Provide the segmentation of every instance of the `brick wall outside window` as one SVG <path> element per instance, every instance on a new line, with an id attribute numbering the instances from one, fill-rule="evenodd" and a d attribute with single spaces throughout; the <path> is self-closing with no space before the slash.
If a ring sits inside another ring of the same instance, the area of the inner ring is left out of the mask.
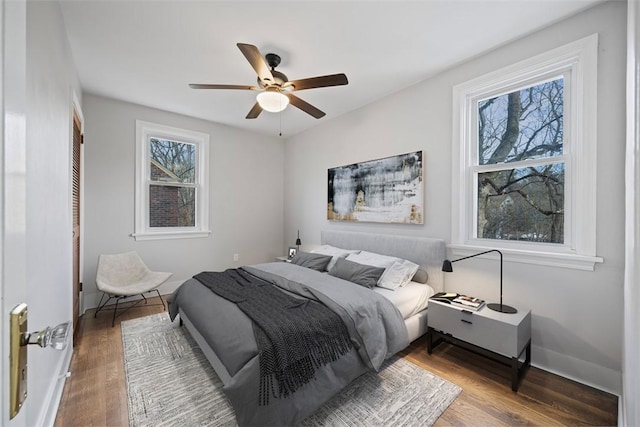
<path id="1" fill-rule="evenodd" d="M 151 227 L 173 227 L 180 226 L 179 222 L 180 200 L 178 187 L 151 185 L 149 191 L 149 223 Z M 156 181 L 160 181 L 168 176 L 163 170 L 152 164 L 151 167 L 151 180 Z"/>

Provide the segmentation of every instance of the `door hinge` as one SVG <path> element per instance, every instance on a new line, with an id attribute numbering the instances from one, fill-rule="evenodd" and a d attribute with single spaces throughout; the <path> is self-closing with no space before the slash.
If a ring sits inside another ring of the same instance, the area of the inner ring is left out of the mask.
<path id="1" fill-rule="evenodd" d="M 83 282 L 80 282 L 79 285 L 79 291 L 83 291 Z"/>
<path id="2" fill-rule="evenodd" d="M 80 144 L 83 144 L 84 142 L 84 134 L 81 134 L 80 137 Z"/>

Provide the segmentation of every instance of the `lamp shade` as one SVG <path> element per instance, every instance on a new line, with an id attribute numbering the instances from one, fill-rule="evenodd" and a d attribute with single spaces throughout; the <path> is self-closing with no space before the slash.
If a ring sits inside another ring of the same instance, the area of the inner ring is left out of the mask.
<path id="1" fill-rule="evenodd" d="M 297 238 L 295 243 L 298 248 L 298 251 L 301 244 L 302 244 L 301 242 L 299 230 L 298 230 L 297 234 Z"/>
<path id="2" fill-rule="evenodd" d="M 279 112 L 285 109 L 289 103 L 289 98 L 281 93 L 275 88 L 269 88 L 262 92 L 257 95 L 257 101 L 261 108 L 269 112 Z"/>
<path id="3" fill-rule="evenodd" d="M 443 261 L 442 270 L 444 272 L 453 272 L 452 265 L 451 261 L 447 259 Z"/>

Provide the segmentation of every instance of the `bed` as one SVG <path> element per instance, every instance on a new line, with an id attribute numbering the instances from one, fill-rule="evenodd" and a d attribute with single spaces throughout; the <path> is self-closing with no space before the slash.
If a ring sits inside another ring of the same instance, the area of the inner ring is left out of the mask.
<path id="1" fill-rule="evenodd" d="M 196 279 L 190 279 L 180 286 L 169 299 L 170 313 L 174 320 L 178 313 L 180 320 L 199 346 L 224 384 L 224 390 L 234 408 L 238 425 L 293 425 L 300 422 L 356 378 L 368 370 L 377 370 L 384 361 L 427 331 L 426 306 L 429 296 L 443 289 L 442 262 L 445 257 L 445 243 L 440 239 L 335 231 L 321 231 L 321 244 L 353 251 L 363 251 L 400 258 L 417 264 L 426 272 L 427 284 L 411 282 L 401 288 L 392 290 L 375 287 L 373 291 L 331 275 L 284 262 L 275 262 L 243 267 L 243 271 L 276 285 L 298 298 L 305 297 L 321 301 L 341 317 L 348 330 L 353 346 L 336 360 L 316 368 L 313 379 L 285 397 L 271 398 L 267 404 L 260 404 L 260 359 L 251 319 L 233 303 L 213 292 Z"/>

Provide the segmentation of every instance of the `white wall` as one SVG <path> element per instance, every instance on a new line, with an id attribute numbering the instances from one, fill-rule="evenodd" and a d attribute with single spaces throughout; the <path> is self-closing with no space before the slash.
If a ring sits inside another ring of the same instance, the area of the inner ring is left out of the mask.
<path id="1" fill-rule="evenodd" d="M 599 33 L 598 84 L 597 254 L 606 260 L 592 272 L 537 266 L 511 262 L 504 265 L 504 303 L 532 309 L 532 357 L 534 365 L 617 394 L 621 389 L 622 299 L 624 248 L 624 208 L 625 50 L 626 2 L 611 2 L 594 8 L 455 67 L 408 89 L 347 115 L 332 120 L 287 140 L 285 155 L 286 175 L 285 198 L 285 246 L 295 240 L 295 231 L 299 228 L 305 245 L 318 244 L 321 229 L 350 230 L 440 237 L 451 241 L 451 198 L 458 194 L 451 181 L 452 111 L 452 89 L 455 85 L 594 33 Z M 327 168 L 398 154 L 423 149 L 426 172 L 425 225 L 396 225 L 333 223 L 326 220 Z M 457 265 L 455 273 L 446 276 L 446 289 L 471 294 L 491 301 L 498 300 L 497 269 L 496 261 L 475 259 Z"/>
<path id="2" fill-rule="evenodd" d="M 70 169 L 73 92 L 81 93 L 67 40 L 61 13 L 57 2 L 30 2 L 27 5 L 27 195 L 27 301 L 29 308 L 29 331 L 35 331 L 72 319 L 72 259 L 71 174 Z M 64 382 L 58 376 L 67 370 L 72 351 L 72 345 L 62 352 L 30 346 L 28 350 L 29 366 L 26 425 L 52 425 Z"/>
<path id="3" fill-rule="evenodd" d="M 284 141 L 274 137 L 266 137 L 214 123 L 98 96 L 84 94 L 83 109 L 85 117 L 85 183 L 84 191 L 85 199 L 84 300 L 85 308 L 96 307 L 100 294 L 94 286 L 98 255 L 136 250 L 152 270 L 173 272 L 173 277 L 161 289 L 161 293 L 169 293 L 185 280 L 202 271 L 217 271 L 248 264 L 270 261 L 281 254 L 282 236 L 284 165 Z M 152 241 L 135 241 L 130 235 L 134 230 L 135 124 L 136 119 L 210 134 L 210 221 L 212 233 L 208 238 L 198 238 Z M 239 262 L 233 262 L 233 254 L 239 254 Z"/>

